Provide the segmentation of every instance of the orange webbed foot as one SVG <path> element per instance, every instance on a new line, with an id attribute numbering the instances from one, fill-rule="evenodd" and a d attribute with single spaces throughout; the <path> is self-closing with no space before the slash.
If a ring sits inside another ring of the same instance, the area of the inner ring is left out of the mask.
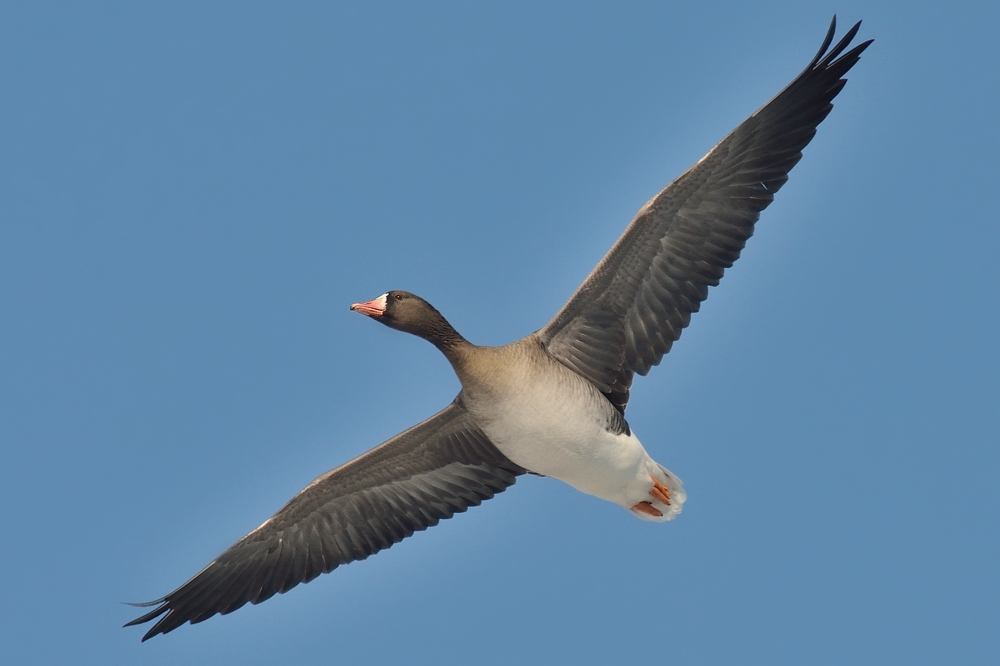
<path id="1" fill-rule="evenodd" d="M 669 489 L 654 478 L 653 479 L 654 485 L 649 494 L 657 500 L 669 506 L 671 504 L 670 499 L 670 493 Z"/>
<path id="2" fill-rule="evenodd" d="M 633 506 L 632 509 L 656 517 L 662 517 L 663 513 L 656 508 L 648 501 L 643 501 Z"/>

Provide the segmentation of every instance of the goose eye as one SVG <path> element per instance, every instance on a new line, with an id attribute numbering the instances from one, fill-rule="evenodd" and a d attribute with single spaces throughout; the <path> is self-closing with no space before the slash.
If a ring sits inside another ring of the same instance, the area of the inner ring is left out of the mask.
<path id="1" fill-rule="evenodd" d="M 401 294 L 395 294 L 394 296 L 397 301 L 400 300 L 402 300 L 402 298 Z"/>

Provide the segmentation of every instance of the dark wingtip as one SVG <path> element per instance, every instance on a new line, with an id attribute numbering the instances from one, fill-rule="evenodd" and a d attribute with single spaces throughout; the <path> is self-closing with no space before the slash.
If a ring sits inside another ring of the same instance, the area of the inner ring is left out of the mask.
<path id="1" fill-rule="evenodd" d="M 821 65 L 827 65 L 835 60 L 849 45 L 856 35 L 861 25 L 861 21 L 858 21 L 844 36 L 837 44 L 820 62 Z"/>
<path id="2" fill-rule="evenodd" d="M 155 600 L 146 602 L 120 602 L 124 605 L 127 605 L 133 607 L 150 607 L 155 606 L 161 604 L 166 601 L 166 597 Z"/>
<path id="3" fill-rule="evenodd" d="M 829 67 L 850 44 L 857 34 L 862 24 L 860 20 L 852 26 L 836 45 L 828 51 L 836 30 L 836 16 L 834 16 L 829 29 L 822 44 L 816 55 L 810 63 L 806 71 L 818 67 Z M 845 57 L 857 57 L 875 40 L 869 39 L 851 50 Z"/>
<path id="4" fill-rule="evenodd" d="M 865 41 L 860 44 L 856 47 L 855 46 L 855 51 L 859 54 L 869 47 L 875 40 L 874 38 Z"/>
<path id="5" fill-rule="evenodd" d="M 821 46 L 816 55 L 809 65 L 810 69 L 816 65 L 823 56 L 831 43 L 836 30 L 836 24 L 837 22 L 836 15 L 834 15 L 825 38 Z"/>
<path id="6" fill-rule="evenodd" d="M 802 77 L 813 71 L 829 71 L 838 70 L 838 75 L 842 75 L 856 63 L 862 53 L 875 41 L 870 39 L 856 46 L 847 53 L 843 53 L 850 45 L 862 25 L 862 20 L 855 23 L 832 49 L 829 48 L 834 36 L 836 27 L 836 17 L 835 15 L 821 47 L 813 59 L 803 72 Z"/>
<path id="7" fill-rule="evenodd" d="M 165 603 L 166 599 L 161 599 L 149 602 L 136 603 L 124 602 L 128 605 L 136 607 L 145 607 L 158 606 L 149 612 L 124 624 L 123 628 L 134 626 L 148 622 L 160 616 L 169 610 L 169 606 Z M 161 628 L 162 620 L 155 625 L 142 637 L 141 642 L 143 642 L 162 632 Z"/>

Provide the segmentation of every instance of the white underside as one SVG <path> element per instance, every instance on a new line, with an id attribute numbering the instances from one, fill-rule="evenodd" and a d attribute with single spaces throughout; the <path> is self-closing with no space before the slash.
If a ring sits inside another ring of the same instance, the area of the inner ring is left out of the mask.
<path id="1" fill-rule="evenodd" d="M 594 400 L 604 400 L 591 385 L 567 370 L 563 386 L 535 385 L 530 381 L 521 382 L 519 391 L 509 392 L 500 404 L 495 400 L 473 401 L 468 406 L 493 443 L 511 460 L 530 471 L 563 481 L 583 492 L 619 504 L 641 519 L 657 521 L 670 520 L 680 513 L 686 498 L 681 480 L 651 458 L 634 435 L 615 435 L 607 431 L 599 409 L 595 409 Z M 667 505 L 650 495 L 654 478 L 670 489 L 671 503 Z M 649 502 L 663 514 L 660 518 L 632 508 L 641 502 Z M 490 404 L 488 412 L 480 408 Z"/>

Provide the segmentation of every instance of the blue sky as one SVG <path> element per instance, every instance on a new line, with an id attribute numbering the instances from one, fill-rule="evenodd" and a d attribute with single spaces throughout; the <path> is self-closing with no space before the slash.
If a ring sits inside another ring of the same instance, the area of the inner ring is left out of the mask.
<path id="1" fill-rule="evenodd" d="M 10 664 L 511 663 L 996 663 L 1000 658 L 998 471 L 998 162 L 997 8 L 986 3 L 626 3 L 278 4 L 36 3 L 0 8 L 0 494 L 4 512 L 0 641 Z M 474 343 L 504 344 L 542 327 L 614 241 L 639 207 L 794 77 L 813 56 L 835 11 L 842 29 L 864 18 L 860 39 L 876 38 L 743 254 L 663 363 L 635 385 L 627 418 L 652 455 L 683 478 L 690 500 L 676 522 L 654 525 L 552 480 L 527 477 L 503 495 L 386 551 L 256 606 L 139 644 L 142 631 L 120 627 L 136 613 L 119 602 L 153 599 L 176 587 L 318 475 L 444 407 L 459 389 L 448 365 L 430 345 L 349 313 L 347 305 L 398 287 L 426 296 Z"/>

